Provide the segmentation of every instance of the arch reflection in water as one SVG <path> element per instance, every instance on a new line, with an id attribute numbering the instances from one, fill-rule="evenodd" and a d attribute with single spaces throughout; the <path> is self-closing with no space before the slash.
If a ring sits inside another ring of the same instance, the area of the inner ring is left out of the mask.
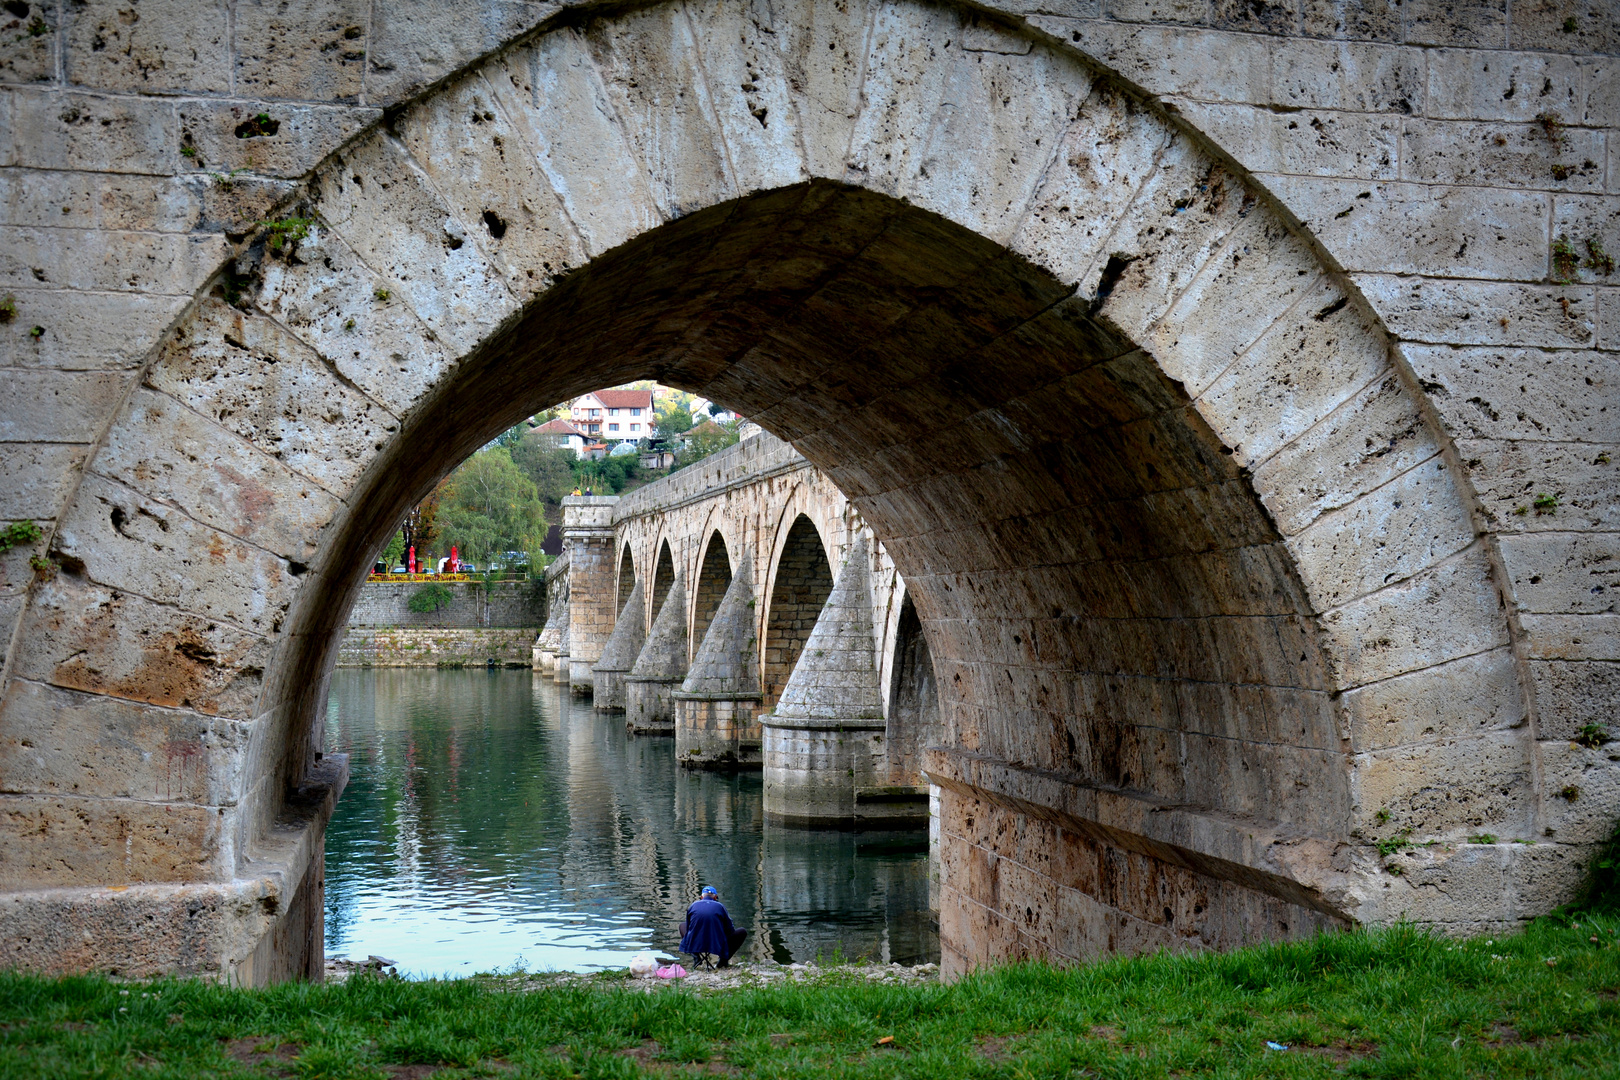
<path id="1" fill-rule="evenodd" d="M 623 724 L 571 699 L 566 687 L 526 671 L 345 669 L 333 673 L 326 746 L 351 755 L 351 779 L 327 834 L 326 920 L 328 956 L 387 956 L 413 975 L 460 975 L 521 965 L 531 970 L 587 970 L 623 966 L 642 949 L 674 950 L 681 915 L 702 884 L 716 884 L 738 924 L 751 927 L 750 958 L 790 962 L 835 954 L 914 964 L 939 958 L 927 907 L 927 847 L 924 833 L 810 833 L 765 826 L 760 777 L 677 769 L 671 740 L 626 738 Z"/>

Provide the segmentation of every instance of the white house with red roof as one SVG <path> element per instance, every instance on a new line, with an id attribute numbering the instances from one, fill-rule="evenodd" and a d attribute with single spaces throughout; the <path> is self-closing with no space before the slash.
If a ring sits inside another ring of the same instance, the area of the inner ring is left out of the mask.
<path id="1" fill-rule="evenodd" d="M 655 423 L 653 409 L 653 392 L 649 389 L 613 389 L 589 393 L 574 400 L 570 407 L 570 420 L 589 438 L 610 442 L 641 439 L 651 436 Z"/>
<path id="2" fill-rule="evenodd" d="M 587 443 L 591 441 L 585 433 L 568 420 L 553 419 L 532 429 L 530 434 L 543 439 L 553 447 L 570 449 L 578 456 L 583 456 Z"/>

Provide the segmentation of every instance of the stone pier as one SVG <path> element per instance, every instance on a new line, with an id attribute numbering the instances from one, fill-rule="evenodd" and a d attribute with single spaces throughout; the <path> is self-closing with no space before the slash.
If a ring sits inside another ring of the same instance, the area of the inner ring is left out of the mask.
<path id="1" fill-rule="evenodd" d="M 756 601 L 746 563 L 740 563 L 721 601 L 681 689 L 673 693 L 677 760 L 682 766 L 694 768 L 759 768 L 761 764 L 758 713 L 762 697 L 758 671 L 758 633 L 756 627 Z"/>
<path id="2" fill-rule="evenodd" d="M 688 672 L 688 639 L 684 583 L 677 577 L 658 612 L 644 646 L 632 669 L 625 678 L 626 728 L 633 735 L 675 735 L 673 693 L 680 687 Z"/>
<path id="3" fill-rule="evenodd" d="M 799 826 L 826 827 L 918 825 L 926 819 L 927 795 L 913 786 L 881 784 L 887 773 L 886 730 L 872 620 L 870 550 L 863 536 L 855 541 L 773 712 L 760 717 L 763 745 L 764 807 L 768 822 Z"/>
<path id="4" fill-rule="evenodd" d="M 593 670 L 594 704 L 597 710 L 607 712 L 624 712 L 626 705 L 626 677 L 635 664 L 646 638 L 644 588 L 639 578 L 634 583 L 613 630 Z"/>
<path id="5" fill-rule="evenodd" d="M 568 680 L 572 693 L 589 696 L 594 690 L 593 668 L 611 634 L 617 618 L 614 547 L 613 510 L 618 498 L 599 496 L 572 496 L 562 499 L 564 514 L 563 539 L 570 563 L 569 576 Z"/>
<path id="6" fill-rule="evenodd" d="M 569 562 L 566 553 L 546 568 L 545 577 L 548 607 L 547 621 L 535 641 L 532 652 L 533 669 L 547 675 L 554 675 L 558 653 L 567 631 L 569 606 L 567 582 Z"/>

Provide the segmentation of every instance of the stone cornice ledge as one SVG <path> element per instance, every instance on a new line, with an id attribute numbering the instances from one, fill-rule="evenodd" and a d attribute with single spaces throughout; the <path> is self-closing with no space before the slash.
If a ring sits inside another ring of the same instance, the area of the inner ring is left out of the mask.
<path id="1" fill-rule="evenodd" d="M 1075 775 L 1033 768 L 954 748 L 930 747 L 925 752 L 925 771 L 932 783 L 965 796 L 981 799 L 1031 817 L 1047 820 L 1082 836 L 1285 900 L 1354 923 L 1365 901 L 1348 871 L 1353 849 L 1346 842 L 1293 829 L 1285 824 L 1246 818 L 1201 807 L 1161 802 L 1143 795 L 1097 785 Z"/>

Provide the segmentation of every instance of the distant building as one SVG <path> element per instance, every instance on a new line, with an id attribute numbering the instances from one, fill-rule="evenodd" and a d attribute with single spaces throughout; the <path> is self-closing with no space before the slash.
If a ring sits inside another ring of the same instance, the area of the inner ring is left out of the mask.
<path id="1" fill-rule="evenodd" d="M 601 390 L 578 397 L 570 406 L 570 419 L 588 438 L 606 441 L 638 440 L 649 437 L 655 425 L 653 413 L 653 391 L 648 390 Z"/>
<path id="2" fill-rule="evenodd" d="M 714 403 L 708 399 L 700 397 L 694 397 L 690 403 L 690 412 L 695 426 L 701 425 L 705 420 L 711 420 L 718 423 L 728 423 L 741 419 L 737 413 L 722 406 L 715 412 L 711 414 L 710 409 Z"/>
<path id="3" fill-rule="evenodd" d="M 532 435 L 544 440 L 552 447 L 571 450 L 578 456 L 583 456 L 585 447 L 588 441 L 586 434 L 567 420 L 553 419 L 531 430 Z"/>

